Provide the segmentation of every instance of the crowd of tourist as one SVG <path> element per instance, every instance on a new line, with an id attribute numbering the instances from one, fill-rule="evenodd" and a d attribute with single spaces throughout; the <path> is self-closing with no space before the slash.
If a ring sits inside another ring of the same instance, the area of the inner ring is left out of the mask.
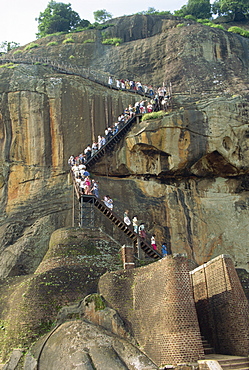
<path id="1" fill-rule="evenodd" d="M 143 112 L 140 111 L 140 113 L 149 113 L 153 111 L 166 110 L 169 108 L 171 96 L 171 83 L 167 90 L 164 85 L 160 87 L 155 88 L 150 85 L 142 85 L 140 81 L 136 81 L 125 79 L 115 79 L 115 81 L 113 76 L 109 76 L 108 80 L 108 84 L 110 87 L 114 86 L 114 81 L 116 84 L 116 88 L 123 90 L 137 91 L 143 94 L 149 98 L 147 106 L 147 110 Z"/>
<path id="2" fill-rule="evenodd" d="M 126 79 L 118 79 L 113 76 L 110 75 L 108 78 L 108 85 L 111 87 L 115 86 L 117 88 L 123 90 L 137 91 L 152 98 L 153 96 L 154 98 L 157 94 L 160 96 L 165 96 L 167 92 L 164 83 L 162 87 L 156 88 L 152 87 L 152 85 L 143 84 L 139 81 L 137 81 Z M 171 89 L 171 83 L 168 88 L 169 89 Z"/>
<path id="3" fill-rule="evenodd" d="M 78 165 L 82 164 L 86 164 L 90 158 L 96 154 L 98 150 L 110 140 L 126 123 L 132 117 L 137 114 L 141 114 L 150 113 L 154 111 L 158 111 L 164 109 L 168 109 L 170 97 L 168 95 L 164 96 L 157 96 L 149 101 L 144 99 L 136 102 L 134 106 L 130 104 L 129 106 L 125 108 L 123 112 L 118 116 L 116 121 L 110 126 L 106 128 L 103 135 L 98 135 L 97 140 L 92 143 L 93 144 L 88 144 L 83 153 L 79 154 L 80 155 L 74 157 L 73 155 L 70 157 L 68 162 L 71 166 L 75 164 Z"/>
<path id="4" fill-rule="evenodd" d="M 89 171 L 87 171 L 86 166 L 79 158 L 84 158 L 84 156 L 79 155 L 77 159 L 73 155 L 69 158 L 68 162 L 71 167 L 72 172 L 74 177 L 75 183 L 78 188 L 79 193 L 82 195 L 93 195 L 99 199 L 99 184 L 97 180 L 91 179 Z M 128 227 L 133 229 L 133 231 L 139 235 L 141 239 L 146 240 L 147 236 L 145 229 L 145 225 L 143 222 L 139 223 L 138 218 L 135 214 L 130 220 L 129 216 L 129 212 L 127 209 L 124 213 L 124 222 Z M 114 204 L 113 201 L 109 195 L 105 195 L 102 200 L 105 205 L 112 211 L 113 211 Z M 165 242 L 160 249 L 163 257 L 171 253 L 170 252 Z M 156 242 L 156 236 L 154 233 L 151 237 L 151 246 L 156 252 L 158 249 Z"/>
<path id="5" fill-rule="evenodd" d="M 68 161 L 72 171 L 76 185 L 80 194 L 93 195 L 99 198 L 99 186 L 98 182 L 91 178 L 90 174 L 87 170 L 87 162 L 122 128 L 130 118 L 137 114 L 143 114 L 161 110 L 167 110 L 170 103 L 170 94 L 167 94 L 165 87 L 158 88 L 156 91 L 151 86 L 143 85 L 139 82 L 129 81 L 120 79 L 122 80 L 116 80 L 117 88 L 124 89 L 137 90 L 149 95 L 150 99 L 142 99 L 136 102 L 134 105 L 130 104 L 117 118 L 116 122 L 112 125 L 106 128 L 103 135 L 98 135 L 98 139 L 91 144 L 88 144 L 84 151 L 77 156 L 71 155 Z M 145 240 L 147 236 L 145 230 L 145 226 L 143 222 L 139 224 L 136 214 L 130 221 L 128 209 L 124 214 L 124 222 L 128 227 L 132 227 L 135 233 Z M 113 201 L 109 195 L 105 195 L 103 198 L 103 203 L 112 211 L 114 206 Z M 151 246 L 154 250 L 158 250 L 154 233 L 151 238 Z M 166 243 L 164 243 L 161 248 L 163 256 L 169 254 Z M 114 84 L 111 75 L 108 82 L 110 85 Z"/>
<path id="6" fill-rule="evenodd" d="M 126 210 L 124 213 L 124 222 L 129 228 L 131 225 L 135 233 L 137 233 L 140 237 L 141 239 L 145 240 L 147 236 L 145 229 L 145 225 L 142 221 L 139 225 L 138 219 L 136 215 L 133 216 L 132 220 L 130 220 L 129 215 L 129 210 Z M 165 242 L 164 242 L 161 247 L 161 252 L 163 257 L 165 257 L 167 255 L 171 254 L 170 250 Z M 156 236 L 154 233 L 151 237 L 151 246 L 156 252 L 158 249 L 158 247 L 156 243 Z"/>

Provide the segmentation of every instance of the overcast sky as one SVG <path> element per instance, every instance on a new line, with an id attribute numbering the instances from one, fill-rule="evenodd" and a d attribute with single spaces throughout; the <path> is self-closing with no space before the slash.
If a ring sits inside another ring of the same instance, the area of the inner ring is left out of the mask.
<path id="1" fill-rule="evenodd" d="M 6 0 L 1 7 L 0 30 L 0 43 L 4 41 L 13 41 L 24 45 L 36 39 L 38 23 L 35 19 L 39 16 L 40 12 L 44 11 L 50 0 Z M 168 10 L 173 11 L 181 8 L 181 6 L 187 3 L 187 0 L 125 0 L 90 0 L 86 1 L 82 0 L 71 0 L 66 1 L 62 0 L 58 0 L 57 2 L 70 3 L 73 10 L 77 12 L 82 19 L 88 19 L 91 23 L 94 21 L 93 16 L 93 12 L 101 9 L 105 9 L 115 17 L 132 14 L 141 11 L 146 10 L 150 7 L 153 7 L 157 10 Z"/>

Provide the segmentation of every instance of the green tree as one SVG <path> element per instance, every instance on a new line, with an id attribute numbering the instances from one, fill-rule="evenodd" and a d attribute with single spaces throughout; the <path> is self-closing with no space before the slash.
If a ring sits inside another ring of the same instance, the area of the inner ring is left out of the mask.
<path id="1" fill-rule="evenodd" d="M 96 22 L 102 23 L 110 19 L 112 19 L 112 14 L 107 12 L 105 9 L 101 9 L 103 10 L 98 10 L 94 12 L 93 11 L 94 18 Z"/>
<path id="2" fill-rule="evenodd" d="M 90 23 L 89 21 L 81 20 L 79 14 L 71 9 L 71 4 L 66 4 L 59 2 L 58 3 L 52 0 L 48 4 L 47 8 L 42 12 L 40 14 L 38 18 L 35 19 L 38 21 L 38 30 L 37 37 L 43 37 L 49 34 L 52 34 L 58 32 L 67 32 L 71 30 L 75 30 L 78 27 L 85 27 L 84 22 Z"/>
<path id="3" fill-rule="evenodd" d="M 212 6 L 212 10 L 214 14 L 223 15 L 229 16 L 231 20 L 236 21 L 238 21 L 244 19 L 249 13 L 249 0 L 216 0 Z"/>
<path id="4" fill-rule="evenodd" d="M 188 0 L 188 1 L 187 5 L 184 5 L 181 9 L 174 12 L 174 16 L 175 15 L 183 17 L 187 15 L 191 15 L 198 19 L 203 19 L 212 17 L 211 16 L 211 7 L 210 0 Z"/>
<path id="5" fill-rule="evenodd" d="M 11 42 L 5 41 L 1 43 L 0 44 L 0 52 L 9 52 L 11 50 L 16 48 L 20 46 L 20 44 L 12 41 Z"/>

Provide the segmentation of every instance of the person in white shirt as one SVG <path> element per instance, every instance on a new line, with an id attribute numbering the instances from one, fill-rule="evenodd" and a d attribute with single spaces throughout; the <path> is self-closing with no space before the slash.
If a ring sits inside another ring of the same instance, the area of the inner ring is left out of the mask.
<path id="1" fill-rule="evenodd" d="M 113 210 L 113 200 L 109 197 L 111 196 L 107 195 L 104 197 L 104 202 L 106 206 L 112 210 Z"/>

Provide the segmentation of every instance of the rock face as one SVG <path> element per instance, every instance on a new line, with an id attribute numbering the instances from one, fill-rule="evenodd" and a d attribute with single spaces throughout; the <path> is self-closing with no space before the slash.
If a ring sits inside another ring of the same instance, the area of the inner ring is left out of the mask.
<path id="1" fill-rule="evenodd" d="M 22 53 L 15 55 L 16 58 L 22 59 L 26 54 L 34 56 L 47 57 L 51 59 L 94 71 L 95 76 L 104 77 L 107 83 L 108 74 L 112 74 L 119 78 L 140 79 L 145 83 L 161 86 L 163 82 L 172 82 L 174 91 L 184 93 L 195 92 L 199 94 L 204 93 L 222 92 L 235 93 L 248 92 L 248 39 L 232 33 L 202 25 L 192 21 L 170 16 L 132 15 L 111 20 L 112 25 L 103 31 L 90 30 L 77 34 L 73 34 L 74 43 L 68 44 L 61 43 L 69 35 L 62 35 L 58 37 L 47 37 L 36 42 L 40 47 L 26 51 L 22 48 Z M 118 37 L 125 41 L 120 46 L 116 47 L 101 44 L 103 37 L 107 38 Z M 56 41 L 58 46 L 49 46 L 49 41 Z"/>
<path id="2" fill-rule="evenodd" d="M 2 330 L 0 332 L 0 358 L 5 361 L 12 348 L 26 348 L 51 328 L 52 323 L 63 318 L 79 318 L 79 311 L 70 309 L 71 303 L 78 307 L 85 296 L 96 292 L 99 278 L 107 271 L 119 269 L 121 265 L 118 253 L 120 246 L 98 230 L 89 230 L 70 228 L 66 228 L 55 231 L 52 235 L 48 250 L 41 264 L 34 274 L 12 277 L 0 281 L 0 321 Z M 68 307 L 58 316 L 58 311 L 64 306 Z"/>
<path id="3" fill-rule="evenodd" d="M 9 275 L 33 273 L 38 266 L 47 250 L 50 235 L 57 228 L 70 225 L 72 221 L 72 188 L 68 180 L 68 169 L 67 160 L 70 154 L 79 154 L 93 138 L 98 133 L 103 133 L 107 122 L 113 116 L 117 116 L 123 107 L 134 100 L 134 95 L 109 91 L 98 85 L 87 82 L 81 78 L 55 75 L 41 66 L 26 66 L 22 65 L 13 70 L 1 69 L 0 96 L 0 145 L 1 149 L 0 160 L 1 173 L 0 178 L 0 232 L 2 236 L 0 243 L 1 262 L 0 277 Z"/>
<path id="4" fill-rule="evenodd" d="M 97 275 L 91 271 L 93 259 L 82 265 L 82 258 L 78 258 L 80 246 L 70 237 L 70 249 L 62 243 L 49 246 L 50 235 L 60 227 L 67 227 L 72 224 L 73 198 L 67 163 L 70 154 L 78 154 L 111 124 L 126 106 L 140 100 L 140 96 L 124 91 L 117 91 L 73 73 L 62 73 L 43 63 L 28 64 L 37 57 L 48 58 L 58 64 L 72 67 L 71 71 L 82 70 L 97 79 L 107 82 L 108 75 L 139 80 L 157 86 L 171 82 L 173 91 L 172 109 L 163 118 L 149 120 L 135 125 L 110 154 L 89 170 L 99 180 L 101 197 L 109 193 L 114 201 L 115 211 L 122 217 L 126 209 L 143 221 L 149 234 L 155 233 L 158 246 L 165 240 L 174 253 L 184 253 L 199 265 L 222 253 L 230 254 L 239 268 L 248 269 L 248 162 L 248 69 L 249 65 L 248 40 L 236 35 L 190 22 L 178 27 L 183 20 L 170 17 L 133 16 L 117 19 L 105 31 L 107 37 L 120 36 L 124 41 L 119 47 L 101 44 L 101 30 L 89 30 L 73 35 L 75 43 L 63 45 L 64 35 L 57 37 L 58 46 L 47 46 L 53 37 L 37 40 L 39 47 L 18 54 L 10 53 L 7 57 L 16 57 L 17 64 L 0 68 L 0 276 L 3 280 L 1 284 L 3 326 L 11 334 L 2 347 L 6 355 L 10 344 L 28 343 L 33 339 L 20 329 L 27 317 L 25 312 L 4 311 L 9 297 L 13 304 L 18 300 L 35 313 L 39 304 L 43 314 L 49 308 L 48 323 L 39 324 L 39 316 L 27 327 L 40 335 L 49 326 L 63 304 L 93 292 L 97 278 L 109 268 L 117 269 L 120 262 L 105 260 L 105 266 L 97 264 L 94 268 Z M 95 223 L 118 241 L 122 240 L 115 227 L 99 215 Z M 100 241 L 97 249 L 91 247 L 99 263 L 102 258 Z M 55 297 L 53 306 L 49 307 L 46 301 L 47 293 Z M 77 279 L 81 275 L 81 291 L 77 290 Z M 106 234 L 100 233 L 97 240 L 105 240 Z M 34 292 L 40 298 L 33 302 Z M 13 314 L 13 327 L 8 323 Z M 94 274 L 90 283 L 86 278 Z M 91 38 L 93 43 L 83 43 Z M 69 288 L 72 279 L 74 289 Z"/>
<path id="5" fill-rule="evenodd" d="M 58 328 L 48 340 L 42 350 L 39 360 L 39 367 L 41 370 L 50 369 L 72 369 L 77 367 L 83 370 L 88 370 L 97 369 L 104 370 L 106 369 L 121 370 L 129 369 L 134 370 L 153 370 L 159 368 L 133 345 L 123 339 L 116 336 L 104 329 L 96 326 L 88 322 L 71 321 L 63 324 Z M 28 370 L 35 369 L 31 365 L 33 361 L 27 357 L 24 369 Z M 36 357 L 40 352 L 42 343 L 35 346 L 32 351 Z M 58 348 L 60 348 L 60 356 L 58 356 Z"/>
<path id="6" fill-rule="evenodd" d="M 122 208 L 122 200 L 126 199 L 126 208 L 137 214 L 139 219 L 147 221 L 147 228 L 150 233 L 156 232 L 159 241 L 165 240 L 171 245 L 173 253 L 185 253 L 199 264 L 222 253 L 230 254 L 238 266 L 248 268 L 248 244 L 247 240 L 248 198 L 248 103 L 245 99 L 238 97 L 227 99 L 217 97 L 208 101 L 197 102 L 183 109 L 170 113 L 160 120 L 150 120 L 134 127 L 119 147 L 107 160 L 109 176 L 126 176 L 126 179 L 117 179 L 110 185 L 109 181 L 102 179 L 102 187 L 107 191 L 108 186 L 116 200 L 118 209 Z M 99 161 L 92 170 L 102 176 L 106 175 L 104 161 Z M 118 199 L 118 194 L 123 194 L 122 199 Z"/>
<path id="7" fill-rule="evenodd" d="M 117 212 L 122 216 L 126 207 L 144 221 L 146 213 L 146 227 L 149 233 L 156 232 L 158 244 L 166 240 L 174 252 L 186 253 L 199 264 L 222 253 L 231 254 L 239 268 L 248 268 L 247 220 L 248 216 L 248 123 L 247 80 L 249 59 L 246 52 L 248 40 L 230 33 L 191 22 L 181 27 L 176 26 L 184 21 L 177 18 L 156 16 L 133 16 L 113 20 L 113 25 L 105 30 L 107 37 L 119 36 L 126 42 L 117 47 L 101 44 L 101 33 L 97 30 L 90 30 L 73 35 L 74 44 L 63 44 L 64 35 L 57 37 L 58 46 L 46 46 L 54 37 L 37 40 L 39 47 L 14 55 L 21 62 L 13 68 L 0 68 L 0 167 L 0 231 L 1 277 L 31 273 L 35 271 L 47 250 L 49 237 L 55 229 L 72 223 L 72 188 L 67 175 L 67 159 L 72 154 L 78 154 L 110 124 L 125 106 L 141 98 L 127 92 L 112 90 L 78 76 L 58 73 L 44 65 L 33 65 L 27 64 L 31 57 L 46 57 L 59 63 L 96 71 L 96 79 L 101 75 L 107 81 L 107 72 L 119 77 L 132 78 L 156 85 L 171 81 L 173 85 L 173 110 L 161 120 L 152 120 L 136 125 L 123 141 L 116 147 L 112 156 L 108 156 L 91 170 L 94 175 L 99 175 L 101 197 L 110 192 Z M 113 226 L 99 217 L 98 222 L 113 236 L 120 240 L 120 236 Z M 94 43 L 83 43 L 91 38 Z M 232 96 L 229 92 L 243 94 Z M 174 94 L 177 90 L 183 94 Z"/>

